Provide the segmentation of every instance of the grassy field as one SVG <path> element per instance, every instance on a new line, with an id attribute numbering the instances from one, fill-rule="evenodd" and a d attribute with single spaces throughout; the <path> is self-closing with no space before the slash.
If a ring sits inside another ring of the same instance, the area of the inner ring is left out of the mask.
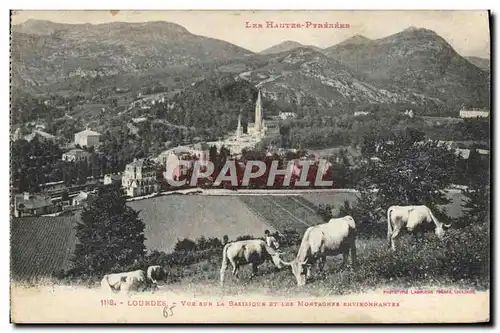
<path id="1" fill-rule="evenodd" d="M 286 229 L 292 228 L 302 232 L 310 226 L 318 224 L 324 221 L 316 214 L 314 205 L 300 196 L 263 196 L 239 196 L 240 200 L 243 202 L 262 219 L 281 233 Z"/>
<path id="2" fill-rule="evenodd" d="M 237 197 L 195 196 L 164 196 L 146 200 L 130 202 L 128 206 L 140 211 L 140 216 L 146 225 L 146 245 L 149 250 L 156 250 L 168 252 L 172 251 L 177 239 L 189 238 L 194 240 L 202 236 L 208 237 L 216 237 L 220 239 L 227 234 L 230 240 L 243 235 L 253 235 L 258 236 L 264 234 L 264 230 L 273 228 L 247 208 Z"/>
<path id="3" fill-rule="evenodd" d="M 146 248 L 170 253 L 178 239 L 188 238 L 194 240 L 200 237 L 216 237 L 220 239 L 227 234 L 230 240 L 245 235 L 262 237 L 265 229 L 282 232 L 286 229 L 294 229 L 301 233 L 309 226 L 324 222 L 322 218 L 314 213 L 315 205 L 322 203 L 340 206 L 345 199 L 354 200 L 354 193 L 325 193 L 305 194 L 301 196 L 272 196 L 268 195 L 258 196 L 166 196 L 132 202 L 128 204 L 140 212 L 140 216 L 146 224 Z M 52 272 L 68 268 L 70 257 L 74 250 L 76 239 L 73 228 L 79 217 L 75 216 L 59 217 L 17 218 L 11 220 L 11 267 L 12 277 L 16 279 L 30 279 L 50 276 Z M 205 270 L 206 279 L 211 280 L 216 271 L 210 266 L 220 259 L 218 255 L 212 264 L 205 268 L 203 263 L 185 268 L 186 272 L 182 272 L 182 276 L 192 270 Z M 449 206 L 448 213 L 456 217 L 460 212 L 460 195 L 452 194 L 455 202 Z M 381 240 L 373 240 L 374 244 L 360 244 L 361 248 L 368 248 Z"/>
<path id="4" fill-rule="evenodd" d="M 77 241 L 74 229 L 76 222 L 76 216 L 70 217 L 46 217 L 13 219 L 11 223 L 11 274 L 14 279 L 30 279 L 40 277 L 50 276 L 53 271 L 69 268 L 69 260 Z"/>
<path id="5" fill-rule="evenodd" d="M 176 289 L 200 295 L 236 295 L 257 293 L 273 296 L 326 296 L 365 292 L 378 288 L 406 289 L 411 288 L 447 288 L 485 290 L 489 289 L 489 257 L 488 232 L 483 226 L 473 226 L 465 230 L 451 230 L 443 243 L 431 234 L 421 243 L 408 235 L 402 236 L 402 249 L 395 255 L 389 250 L 385 239 L 378 238 L 357 240 L 358 267 L 350 266 L 341 270 L 341 256 L 327 258 L 326 264 L 323 272 L 319 272 L 314 265 L 312 272 L 314 278 L 302 288 L 298 288 L 290 268 L 286 267 L 281 270 L 276 269 L 271 263 L 267 262 L 260 266 L 258 275 L 250 280 L 251 266 L 242 267 L 239 280 L 232 276 L 229 268 L 226 272 L 224 289 L 219 287 L 221 258 L 216 257 L 185 267 L 173 268 L 164 290 Z M 285 260 L 292 260 L 297 251 L 297 245 L 283 248 Z"/>

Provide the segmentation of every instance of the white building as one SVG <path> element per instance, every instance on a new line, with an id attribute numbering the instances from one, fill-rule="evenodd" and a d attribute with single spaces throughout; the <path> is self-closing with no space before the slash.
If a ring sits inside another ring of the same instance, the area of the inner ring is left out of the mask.
<path id="1" fill-rule="evenodd" d="M 55 141 L 56 139 L 56 137 L 55 136 L 40 130 L 33 130 L 32 133 L 25 136 L 24 135 L 24 140 L 30 142 L 36 137 L 41 141 Z"/>
<path id="2" fill-rule="evenodd" d="M 296 118 L 297 117 L 296 113 L 290 112 L 280 112 L 279 114 L 279 118 L 281 118 L 283 120 Z"/>
<path id="3" fill-rule="evenodd" d="M 195 159 L 203 161 L 207 161 L 209 158 L 209 146 L 205 143 L 196 143 L 196 144 L 184 146 L 179 146 L 163 151 L 158 157 L 158 162 L 164 164 L 167 160 L 172 154 L 179 157 L 184 156 L 189 156 L 189 159 Z"/>
<path id="4" fill-rule="evenodd" d="M 80 206 L 87 202 L 89 198 L 89 194 L 87 192 L 81 191 L 78 195 L 72 198 L 71 203 L 72 201 L 72 206 Z"/>
<path id="5" fill-rule="evenodd" d="M 410 110 L 405 110 L 404 115 L 410 117 L 408 118 L 413 118 L 414 116 L 414 112 L 411 108 Z"/>
<path id="6" fill-rule="evenodd" d="M 100 138 L 101 134 L 93 131 L 88 128 L 87 129 L 81 132 L 75 134 L 74 139 L 75 144 L 82 146 L 80 147 L 89 146 L 87 147 L 93 146 L 97 146 L 99 143 Z"/>
<path id="7" fill-rule="evenodd" d="M 489 111 L 479 110 L 460 110 L 460 117 L 463 118 L 474 118 L 481 117 L 485 118 L 489 117 Z"/>
<path id="8" fill-rule="evenodd" d="M 150 159 L 134 159 L 134 161 L 126 165 L 126 167 L 122 177 L 122 188 L 124 189 L 127 196 L 132 197 L 155 193 L 159 191 L 159 185 L 156 179 L 156 166 Z"/>
<path id="9" fill-rule="evenodd" d="M 354 117 L 365 116 L 370 114 L 370 112 L 364 111 L 357 111 L 355 112 L 354 113 Z"/>
<path id="10" fill-rule="evenodd" d="M 72 149 L 62 155 L 62 159 L 63 161 L 74 162 L 88 161 L 89 157 L 90 159 L 91 154 L 81 149 Z"/>
<path id="11" fill-rule="evenodd" d="M 114 184 L 119 183 L 122 181 L 122 177 L 121 174 L 107 174 L 104 176 L 103 183 L 105 185 L 110 185 Z"/>

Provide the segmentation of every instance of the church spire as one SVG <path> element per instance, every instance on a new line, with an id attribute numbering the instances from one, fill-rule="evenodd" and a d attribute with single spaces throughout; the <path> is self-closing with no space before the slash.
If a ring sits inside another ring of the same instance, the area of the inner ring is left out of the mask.
<path id="1" fill-rule="evenodd" d="M 238 117 L 238 123 L 237 127 L 236 134 L 237 139 L 240 139 L 242 133 L 241 118 L 241 111 Z"/>
<path id="2" fill-rule="evenodd" d="M 256 131 L 260 132 L 262 128 L 262 115 L 261 96 L 261 92 L 259 88 L 255 109 L 255 127 Z"/>

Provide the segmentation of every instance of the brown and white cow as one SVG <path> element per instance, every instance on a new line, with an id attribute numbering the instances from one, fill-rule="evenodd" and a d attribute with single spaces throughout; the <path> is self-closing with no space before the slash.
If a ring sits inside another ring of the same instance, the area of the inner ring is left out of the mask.
<path id="1" fill-rule="evenodd" d="M 290 262 L 282 262 L 286 265 L 291 266 L 292 272 L 296 278 L 298 287 L 306 284 L 307 279 L 309 278 L 312 265 L 318 260 L 319 270 L 323 270 L 327 256 L 335 256 L 341 254 L 343 255 L 343 267 L 347 265 L 349 253 L 350 253 L 353 267 L 357 264 L 356 253 L 356 227 L 354 219 L 350 216 L 346 216 L 341 218 L 331 218 L 329 222 L 310 227 L 305 232 L 300 245 L 296 258 Z"/>
<path id="2" fill-rule="evenodd" d="M 279 269 L 283 267 L 282 262 L 279 256 L 279 253 L 266 244 L 265 240 L 257 239 L 253 239 L 251 240 L 244 240 L 232 242 L 225 245 L 223 249 L 223 256 L 222 265 L 220 271 L 220 285 L 223 286 L 224 282 L 224 276 L 228 265 L 228 261 L 230 262 L 233 268 L 232 275 L 238 277 L 240 267 L 248 264 L 252 264 L 252 278 L 257 274 L 258 266 L 268 260 L 273 262 L 275 266 Z"/>
<path id="3" fill-rule="evenodd" d="M 388 209 L 387 213 L 388 233 L 387 231 L 388 246 L 394 251 L 396 251 L 396 242 L 398 237 L 403 229 L 406 228 L 409 232 L 413 232 L 416 228 L 423 227 L 427 224 L 435 224 L 435 232 L 438 238 L 442 239 L 445 233 L 445 228 L 449 228 L 451 224 L 445 224 L 437 220 L 430 209 L 424 205 L 416 205 L 414 206 L 392 206 Z"/>

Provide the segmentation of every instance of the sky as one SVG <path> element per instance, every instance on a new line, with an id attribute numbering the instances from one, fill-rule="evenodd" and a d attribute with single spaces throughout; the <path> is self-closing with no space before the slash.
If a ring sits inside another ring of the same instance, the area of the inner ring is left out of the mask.
<path id="1" fill-rule="evenodd" d="M 205 11 L 159 11 L 155 10 L 145 11 L 93 11 L 89 10 L 79 11 L 39 11 L 16 11 L 12 16 L 12 24 L 18 24 L 30 19 L 50 20 L 54 22 L 75 24 L 80 23 L 100 24 L 118 21 L 127 22 L 167 21 L 181 25 L 194 34 L 225 40 L 254 52 L 258 52 L 284 41 L 291 40 L 307 45 L 313 45 L 323 48 L 334 45 L 352 36 L 360 34 L 371 39 L 381 38 L 401 31 L 411 26 L 433 30 L 447 41 L 461 55 L 489 58 L 490 50 L 488 11 L 346 11 L 223 11 L 219 10 Z M 348 24 L 349 28 L 312 28 L 311 24 L 309 28 L 266 28 L 266 21 L 277 23 L 297 23 L 304 24 L 308 21 L 312 23 Z M 245 26 L 260 23 L 263 28 L 249 28 Z"/>

